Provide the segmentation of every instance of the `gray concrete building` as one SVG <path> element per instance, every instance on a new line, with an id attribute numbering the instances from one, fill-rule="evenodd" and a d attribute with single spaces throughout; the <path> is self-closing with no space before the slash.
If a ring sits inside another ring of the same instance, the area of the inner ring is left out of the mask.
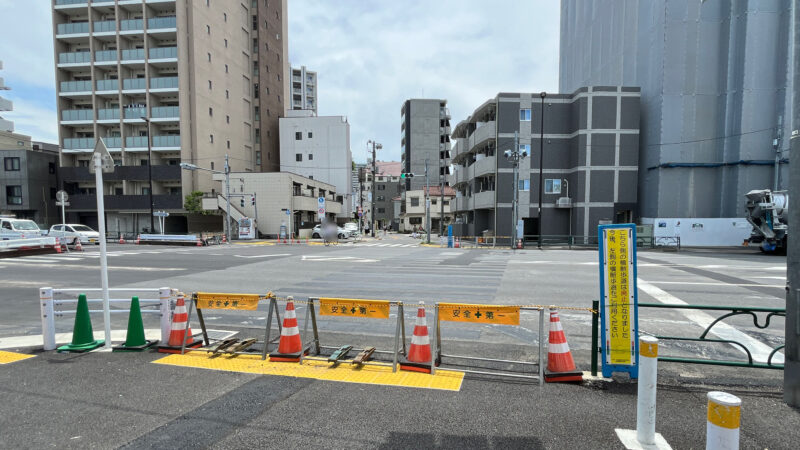
<path id="1" fill-rule="evenodd" d="M 291 109 L 296 110 L 312 110 L 314 115 L 318 114 L 317 76 L 316 72 L 307 70 L 305 66 L 298 67 L 291 67 Z"/>
<path id="2" fill-rule="evenodd" d="M 38 142 L 32 142 L 30 137 L 19 134 L 0 131 L 0 181 L 0 214 L 14 215 L 18 218 L 30 219 L 44 227 L 60 222 L 60 211 L 55 204 L 55 199 L 58 188 L 58 162 L 59 154 L 57 146 Z"/>
<path id="3" fill-rule="evenodd" d="M 375 211 L 374 220 L 378 230 L 388 226 L 397 232 L 399 225 L 399 217 L 394 214 L 394 208 L 393 199 L 401 194 L 402 190 L 402 183 L 400 177 L 402 171 L 401 162 L 376 161 L 375 196 Z M 371 181 L 371 173 L 366 177 Z M 370 165 L 367 170 L 371 169 Z"/>
<path id="4" fill-rule="evenodd" d="M 0 131 L 10 132 L 14 132 L 14 124 L 12 121 L 5 119 L 0 115 Z M 1 96 L 0 97 L 0 112 L 9 112 L 13 110 L 13 102 Z M 0 76 L 0 91 L 7 90 L 11 89 L 4 84 L 4 79 Z M 0 70 L 4 69 L 3 68 L 3 63 L 4 62 L 0 61 Z"/>
<path id="5" fill-rule="evenodd" d="M 410 99 L 405 101 L 401 109 L 401 160 L 403 172 L 412 173 L 419 176 L 407 180 L 404 187 L 409 190 L 416 190 L 425 187 L 425 179 L 423 175 L 425 171 L 426 159 L 428 163 L 428 173 L 430 184 L 437 185 L 447 181 L 447 177 L 449 173 L 450 143 L 450 115 L 447 105 L 447 101 L 443 99 Z"/>
<path id="6" fill-rule="evenodd" d="M 640 217 L 689 218 L 742 217 L 744 194 L 752 189 L 787 188 L 792 83 L 789 61 L 790 0 L 750 1 L 696 0 L 561 0 L 560 71 L 559 90 L 569 92 L 586 85 L 621 85 L 641 87 L 642 128 L 639 179 Z"/>
<path id="7" fill-rule="evenodd" d="M 519 132 L 519 148 L 529 155 L 521 161 L 519 172 L 519 217 L 523 220 L 525 236 L 535 235 L 540 217 L 543 235 L 596 236 L 596 226 L 602 221 L 626 223 L 633 220 L 637 204 L 637 180 L 639 149 L 639 89 L 630 87 L 596 86 L 580 88 L 571 94 L 547 94 L 543 104 L 539 93 L 501 93 L 483 103 L 467 118 L 458 123 L 452 132 L 455 142 L 452 152 L 453 173 L 450 177 L 451 184 L 456 190 L 454 212 L 456 216 L 455 233 L 462 236 L 510 236 L 512 231 L 513 167 L 504 156 L 504 151 L 514 148 L 514 133 Z M 541 216 L 538 209 L 540 140 L 544 120 L 543 138 L 543 204 Z"/>

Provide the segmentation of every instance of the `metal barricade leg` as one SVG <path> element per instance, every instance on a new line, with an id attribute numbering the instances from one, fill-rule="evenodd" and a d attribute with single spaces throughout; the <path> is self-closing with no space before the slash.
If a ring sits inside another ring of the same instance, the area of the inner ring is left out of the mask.
<path id="1" fill-rule="evenodd" d="M 406 339 L 404 319 L 404 307 L 402 303 L 398 303 L 398 316 L 400 320 L 401 325 L 402 347 L 402 352 L 405 357 L 407 355 L 406 348 Z"/>
<path id="2" fill-rule="evenodd" d="M 315 351 L 315 355 L 319 355 L 321 351 L 320 346 L 320 342 L 318 333 L 318 329 L 316 319 L 315 305 L 314 302 L 315 299 L 309 299 L 309 304 L 313 335 L 314 339 Z"/>
<path id="3" fill-rule="evenodd" d="M 393 357 L 392 372 L 395 373 L 397 372 L 398 357 L 398 353 L 400 349 L 399 336 L 400 338 L 402 306 L 398 304 L 398 314 L 396 322 L 396 327 L 394 340 L 393 353 Z"/>
<path id="4" fill-rule="evenodd" d="M 42 326 L 43 347 L 45 351 L 56 349 L 54 316 L 53 291 L 53 287 L 44 287 L 40 289 L 40 303 Z"/>
<path id="5" fill-rule="evenodd" d="M 539 313 L 539 357 L 538 355 L 539 362 L 538 366 L 539 384 L 541 387 L 544 383 L 544 356 L 543 352 L 544 344 L 544 308 L 540 308 Z"/>
<path id="6" fill-rule="evenodd" d="M 271 297 L 268 309 L 268 314 L 265 327 L 264 347 L 262 351 L 262 360 L 265 360 L 268 352 L 268 347 L 270 342 L 270 338 L 271 324 L 273 312 L 273 308 L 277 309 L 276 299 L 272 298 Z"/>
<path id="7" fill-rule="evenodd" d="M 436 362 L 437 350 L 438 348 L 437 343 L 439 335 L 438 331 L 439 311 L 438 304 L 434 304 L 434 314 L 433 327 L 432 327 L 434 335 L 432 341 L 433 346 L 431 354 L 431 370 L 430 374 L 435 376 L 436 368 Z"/>
<path id="8" fill-rule="evenodd" d="M 190 323 L 192 312 L 192 306 L 194 303 L 194 298 L 189 300 L 189 304 L 186 324 L 184 329 L 184 333 L 181 345 L 181 356 L 185 353 L 186 342 L 188 338 L 188 332 L 190 327 Z"/>
<path id="9" fill-rule="evenodd" d="M 170 307 L 171 289 L 168 287 L 163 287 L 159 289 L 160 309 L 160 314 L 161 342 L 165 344 L 168 343 L 171 325 L 171 311 Z"/>

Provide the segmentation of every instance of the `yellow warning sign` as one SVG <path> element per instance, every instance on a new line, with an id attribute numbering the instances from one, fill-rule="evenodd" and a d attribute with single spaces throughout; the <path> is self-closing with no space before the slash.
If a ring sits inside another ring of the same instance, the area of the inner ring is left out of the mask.
<path id="1" fill-rule="evenodd" d="M 197 302 L 197 307 L 201 309 L 222 309 L 245 310 L 256 310 L 261 296 L 257 294 L 218 293 L 203 293 L 199 292 L 196 294 Z"/>
<path id="2" fill-rule="evenodd" d="M 442 321 L 449 321 L 479 323 L 506 325 L 519 325 L 520 321 L 520 309 L 516 306 L 503 306 L 471 304 L 439 303 L 439 319 Z"/>
<path id="3" fill-rule="evenodd" d="M 320 315 L 326 315 L 369 318 L 389 318 L 390 302 L 382 300 L 345 299 L 341 298 L 320 298 Z"/>
<path id="4" fill-rule="evenodd" d="M 605 237 L 605 265 L 606 273 L 605 286 L 606 306 L 608 310 L 606 328 L 608 343 L 607 357 L 611 364 L 631 365 L 633 359 L 632 350 L 633 305 L 634 301 L 631 288 L 632 256 L 630 237 L 630 229 L 626 228 L 604 229 Z"/>

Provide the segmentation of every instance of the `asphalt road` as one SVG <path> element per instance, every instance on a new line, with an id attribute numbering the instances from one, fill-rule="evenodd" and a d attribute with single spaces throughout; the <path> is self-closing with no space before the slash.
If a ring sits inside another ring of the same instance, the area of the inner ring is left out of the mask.
<path id="1" fill-rule="evenodd" d="M 623 382 L 539 386 L 496 378 L 468 377 L 459 393 L 240 374 L 146 364 L 159 356 L 148 353 L 133 356 L 104 353 L 74 356 L 40 352 L 33 347 L 19 350 L 38 354 L 36 358 L 0 367 L 0 424 L 3 446 L 25 448 L 49 446 L 79 448 L 213 447 L 356 448 L 621 448 L 612 429 L 634 427 L 636 384 Z M 442 301 L 492 304 L 555 305 L 586 308 L 599 296 L 597 252 L 584 250 L 472 250 L 419 247 L 411 238 L 390 235 L 388 239 L 336 246 L 234 245 L 202 248 L 110 245 L 109 275 L 111 287 L 142 288 L 172 287 L 184 291 L 275 293 L 302 299 L 312 296 L 388 299 L 409 303 Z M 800 436 L 800 412 L 781 403 L 781 371 L 660 363 L 658 429 L 675 448 L 703 448 L 705 430 L 705 391 L 721 388 L 743 397 L 742 448 L 794 448 Z M 694 250 L 679 252 L 644 251 L 639 253 L 639 302 L 783 307 L 786 259 L 740 250 L 720 251 Z M 40 329 L 38 287 L 77 288 L 99 287 L 99 264 L 95 247 L 81 254 L 34 256 L 0 261 L 0 339 L 28 335 L 35 346 Z M 444 353 L 534 359 L 537 340 L 538 312 L 525 312 L 520 327 L 442 323 Z M 324 344 L 389 346 L 395 322 L 318 318 Z M 672 310 L 640 308 L 640 329 L 646 334 L 698 337 L 708 317 Z M 561 310 L 561 318 L 579 369 L 588 370 L 591 317 L 587 311 Z M 766 331 L 754 327 L 751 318 L 729 318 L 725 323 L 752 341 L 757 357 L 783 341 L 783 318 L 775 316 Z M 205 314 L 210 328 L 240 331 L 240 336 L 259 336 L 267 313 L 263 307 L 254 314 L 224 311 Z M 660 354 L 741 360 L 744 354 L 729 344 L 702 345 L 663 341 Z M 71 318 L 58 320 L 58 332 L 71 331 Z M 126 319 L 122 313 L 113 320 L 114 329 L 124 329 Z M 103 327 L 100 314 L 92 317 L 98 338 Z M 408 335 L 416 311 L 406 308 Z M 158 328 L 155 317 L 145 316 L 146 328 Z M 302 320 L 305 306 L 299 304 L 298 315 Z"/>

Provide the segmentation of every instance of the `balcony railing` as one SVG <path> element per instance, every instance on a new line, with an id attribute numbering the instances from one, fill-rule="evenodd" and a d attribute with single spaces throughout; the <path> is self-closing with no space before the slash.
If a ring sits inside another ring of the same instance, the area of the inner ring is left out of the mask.
<path id="1" fill-rule="evenodd" d="M 122 144 L 121 139 L 120 137 L 104 137 L 103 140 L 107 148 L 111 149 L 120 148 L 121 148 Z"/>
<path id="2" fill-rule="evenodd" d="M 137 78 L 133 79 L 123 79 L 123 90 L 142 90 L 146 89 L 146 79 L 142 78 Z"/>
<path id="3" fill-rule="evenodd" d="M 179 106 L 165 106 L 163 107 L 155 107 L 151 108 L 151 118 L 179 118 Z"/>
<path id="4" fill-rule="evenodd" d="M 95 144 L 95 138 L 65 138 L 63 144 L 63 148 L 71 150 L 80 149 L 93 149 Z"/>
<path id="5" fill-rule="evenodd" d="M 130 107 L 124 109 L 124 119 L 140 119 L 143 117 L 147 117 L 147 107 Z"/>
<path id="6" fill-rule="evenodd" d="M 149 51 L 149 59 L 160 59 L 177 58 L 177 47 L 162 47 L 158 48 L 151 48 Z"/>
<path id="7" fill-rule="evenodd" d="M 106 210 L 148 210 L 150 206 L 148 195 L 104 195 L 104 202 Z M 154 208 L 170 210 L 182 209 L 183 205 L 183 197 L 180 195 L 152 195 Z M 96 209 L 96 195 L 70 195 L 69 199 L 72 210 L 92 210 Z"/>
<path id="8" fill-rule="evenodd" d="M 148 29 L 157 29 L 172 28 L 176 28 L 177 24 L 176 17 L 174 16 L 170 16 L 168 17 L 160 17 L 152 18 L 148 19 Z"/>
<path id="9" fill-rule="evenodd" d="M 89 0 L 56 0 L 56 6 L 67 5 L 83 4 L 87 4 Z"/>
<path id="10" fill-rule="evenodd" d="M 77 22 L 75 23 L 66 23 L 57 25 L 57 34 L 59 35 L 70 34 L 89 33 L 89 22 Z"/>
<path id="11" fill-rule="evenodd" d="M 115 91 L 119 90 L 119 80 L 112 79 L 110 80 L 97 80 L 97 91 Z"/>
<path id="12" fill-rule="evenodd" d="M 94 22 L 93 26 L 94 32 L 116 32 L 116 21 L 110 20 L 112 21 L 104 21 Z"/>
<path id="13" fill-rule="evenodd" d="M 93 116 L 93 109 L 83 109 L 81 110 L 62 110 L 62 121 L 92 121 L 94 117 Z"/>
<path id="14" fill-rule="evenodd" d="M 118 54 L 117 50 L 103 50 L 95 52 L 95 62 L 108 61 L 116 61 L 118 58 Z"/>
<path id="15" fill-rule="evenodd" d="M 128 19 L 120 21 L 120 31 L 143 31 L 144 28 L 143 23 L 143 19 Z"/>
<path id="16" fill-rule="evenodd" d="M 178 77 L 157 77 L 150 79 L 150 89 L 178 89 Z"/>
<path id="17" fill-rule="evenodd" d="M 137 60 L 145 60 L 145 53 L 144 49 L 127 49 L 122 51 L 122 61 Z"/>
<path id="18" fill-rule="evenodd" d="M 77 52 L 59 53 L 59 64 L 70 64 L 91 63 L 91 53 L 88 51 L 80 51 L 82 52 Z"/>
<path id="19" fill-rule="evenodd" d="M 136 165 L 134 166 L 117 166 L 114 171 L 103 176 L 105 181 L 118 181 L 127 180 L 138 181 L 149 180 L 148 167 Z M 150 167 L 153 181 L 172 181 L 181 179 L 181 170 L 179 165 L 154 165 Z M 95 177 L 94 174 L 90 173 L 87 167 L 61 167 L 59 170 L 60 177 L 65 181 L 69 182 L 94 181 Z"/>
<path id="20" fill-rule="evenodd" d="M 166 147 L 180 147 L 180 136 L 176 135 L 168 135 L 164 136 L 153 136 L 153 148 Z"/>
<path id="21" fill-rule="evenodd" d="M 77 81 L 62 81 L 60 84 L 60 92 L 91 92 L 92 88 L 91 81 L 87 80 L 79 80 Z"/>
<path id="22" fill-rule="evenodd" d="M 120 116 L 119 109 L 115 108 L 112 109 L 98 109 L 98 120 L 119 120 Z"/>
<path id="23" fill-rule="evenodd" d="M 125 144 L 126 148 L 140 148 L 147 147 L 148 143 L 148 136 L 129 136 L 125 138 Z"/>

